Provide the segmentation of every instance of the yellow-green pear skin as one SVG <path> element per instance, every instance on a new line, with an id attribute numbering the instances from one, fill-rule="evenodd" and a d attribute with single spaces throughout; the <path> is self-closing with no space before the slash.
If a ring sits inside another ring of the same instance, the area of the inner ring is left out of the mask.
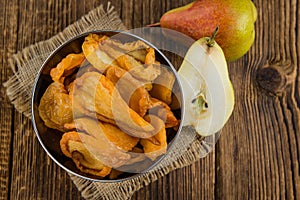
<path id="1" fill-rule="evenodd" d="M 251 0 L 197 0 L 187 5 L 169 11 L 162 16 L 160 22 L 161 27 L 167 28 L 181 32 L 197 40 L 203 37 L 210 36 L 217 26 L 219 26 L 219 31 L 217 35 L 216 40 L 223 50 L 226 58 L 228 62 L 236 60 L 244 55 L 251 47 L 254 41 L 255 35 L 254 24 L 257 18 L 257 11 L 255 6 Z"/>

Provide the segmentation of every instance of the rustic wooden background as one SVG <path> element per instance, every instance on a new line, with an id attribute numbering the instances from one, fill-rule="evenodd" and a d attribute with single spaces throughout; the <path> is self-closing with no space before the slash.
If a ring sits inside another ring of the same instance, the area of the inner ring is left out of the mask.
<path id="1" fill-rule="evenodd" d="M 300 155 L 300 66 L 300 36 L 299 31 L 300 17 L 299 0 L 253 0 L 258 9 L 258 18 L 255 29 L 257 34 L 255 42 L 249 53 L 239 60 L 229 64 L 230 75 L 236 94 L 236 106 L 233 114 L 225 128 L 214 151 L 205 158 L 188 167 L 177 170 L 151 184 L 134 195 L 132 199 L 261 199 L 293 199 L 300 198 L 300 169 L 299 165 Z M 89 11 L 102 3 L 106 4 L 107 0 L 2 0 L 0 8 L 0 72 L 0 105 L 0 197 L 4 199 L 81 199 L 80 194 L 66 173 L 49 159 L 40 146 L 31 127 L 31 122 L 15 110 L 6 97 L 2 84 L 13 74 L 8 65 L 8 57 L 31 44 L 49 38 L 57 33 Z M 139 27 L 158 21 L 161 15 L 168 10 L 191 2 L 191 0 L 110 0 L 128 28 Z"/>

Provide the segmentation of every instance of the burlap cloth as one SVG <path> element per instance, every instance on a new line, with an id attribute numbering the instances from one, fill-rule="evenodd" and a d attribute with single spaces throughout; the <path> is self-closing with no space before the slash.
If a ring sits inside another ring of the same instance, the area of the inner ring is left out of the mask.
<path id="1" fill-rule="evenodd" d="M 100 6 L 91 11 L 76 22 L 66 28 L 61 32 L 49 39 L 27 47 L 20 52 L 14 55 L 10 58 L 9 62 L 14 74 L 4 85 L 8 96 L 12 103 L 19 112 L 30 118 L 31 117 L 30 108 L 30 102 L 33 84 L 35 75 L 42 65 L 42 64 L 52 51 L 64 42 L 80 33 L 92 30 L 124 30 L 126 29 L 119 18 L 118 14 L 114 10 L 110 3 L 106 7 Z M 139 176 L 133 179 L 122 182 L 112 183 L 102 183 L 89 181 L 70 174 L 71 178 L 84 198 L 89 199 L 128 199 L 132 196 L 134 192 L 163 176 L 167 174 L 171 171 L 189 165 L 207 155 L 213 148 L 219 136 L 219 133 L 209 137 L 201 138 L 196 134 L 190 128 L 184 127 L 176 143 L 160 164 L 150 171 Z M 193 141 L 187 147 L 186 141 Z"/>

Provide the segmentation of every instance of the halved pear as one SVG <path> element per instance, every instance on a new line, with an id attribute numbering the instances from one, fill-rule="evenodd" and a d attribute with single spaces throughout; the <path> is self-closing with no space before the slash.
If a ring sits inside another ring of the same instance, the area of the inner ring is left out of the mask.
<path id="1" fill-rule="evenodd" d="M 185 111 L 184 120 L 183 118 L 184 125 L 192 125 L 195 129 L 197 133 L 203 136 L 208 136 L 220 131 L 227 121 L 232 113 L 234 106 L 234 91 L 231 82 L 229 78 L 227 65 L 223 51 L 216 42 L 211 43 L 211 38 L 202 38 L 197 41 L 190 47 L 178 72 L 182 84 L 185 101 L 184 105 Z"/>

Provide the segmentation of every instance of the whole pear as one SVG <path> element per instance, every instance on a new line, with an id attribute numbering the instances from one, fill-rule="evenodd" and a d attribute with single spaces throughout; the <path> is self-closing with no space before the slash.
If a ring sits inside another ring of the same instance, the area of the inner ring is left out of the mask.
<path id="1" fill-rule="evenodd" d="M 219 32 L 215 39 L 222 49 L 228 62 L 236 60 L 244 55 L 250 48 L 254 41 L 255 35 L 254 24 L 257 18 L 257 12 L 255 6 L 251 0 L 197 0 L 187 5 L 169 11 L 162 16 L 160 22 L 161 27 L 167 28 L 181 32 L 197 40 L 203 37 L 210 36 L 217 26 L 219 27 Z"/>

